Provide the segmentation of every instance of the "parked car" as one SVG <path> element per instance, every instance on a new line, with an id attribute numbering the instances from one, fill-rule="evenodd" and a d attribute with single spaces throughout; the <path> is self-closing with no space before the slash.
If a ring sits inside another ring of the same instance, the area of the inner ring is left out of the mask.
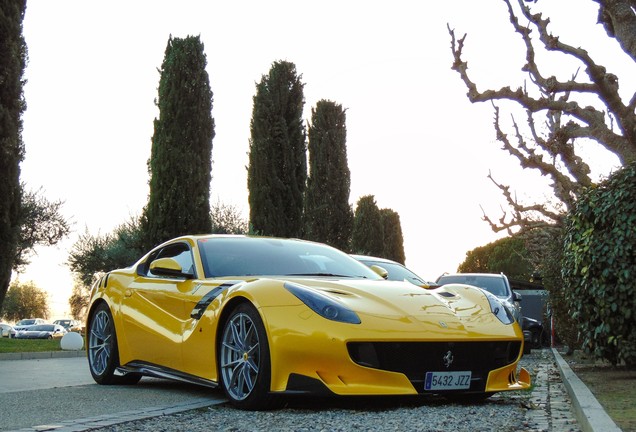
<path id="1" fill-rule="evenodd" d="M 0 337 L 5 337 L 12 338 L 15 336 L 16 332 L 13 326 L 10 325 L 6 323 L 0 323 Z"/>
<path id="2" fill-rule="evenodd" d="M 512 290 L 509 281 L 505 274 L 501 273 L 497 274 L 493 273 L 457 273 L 455 274 L 445 274 L 439 277 L 436 282 L 441 285 L 452 283 L 457 283 L 466 284 L 478 287 L 485 290 L 498 297 L 507 308 L 509 308 L 516 321 L 522 326 L 524 321 L 521 306 L 522 296 L 517 292 Z M 529 329 L 523 330 L 524 338 L 524 352 L 528 353 L 531 346 L 532 334 Z"/>
<path id="3" fill-rule="evenodd" d="M 426 288 L 436 287 L 438 285 L 433 282 L 428 282 L 403 265 L 395 261 L 389 259 L 363 255 L 352 254 L 351 256 L 371 268 L 387 280 L 400 281 L 404 281 L 405 280 L 414 284 L 415 285 Z"/>
<path id="4" fill-rule="evenodd" d="M 524 316 L 522 318 L 522 329 L 524 333 L 524 337 L 529 331 L 530 335 L 529 342 L 528 342 L 531 348 L 540 348 L 544 345 L 548 345 L 548 335 L 545 331 L 543 326 L 541 322 L 535 319 Z"/>
<path id="5" fill-rule="evenodd" d="M 67 332 L 62 326 L 55 324 L 39 324 L 31 326 L 24 330 L 18 331 L 15 337 L 19 339 L 49 339 L 60 338 L 64 336 Z"/>
<path id="6" fill-rule="evenodd" d="M 71 319 L 58 319 L 60 320 L 56 320 L 52 323 L 55 324 L 60 325 L 65 328 L 67 332 L 80 332 L 81 334 L 83 324 L 79 320 Z"/>
<path id="7" fill-rule="evenodd" d="M 425 290 L 403 281 L 387 281 L 348 254 L 323 244 L 300 240 L 234 235 L 182 236 L 155 247 L 132 266 L 108 272 L 92 285 L 87 325 L 88 369 L 98 384 L 136 383 L 142 375 L 157 376 L 222 388 L 231 403 L 238 408 L 255 410 L 277 407 L 285 395 L 312 394 L 348 396 L 442 394 L 449 398 L 485 398 L 497 392 L 527 389 L 532 385 L 528 371 L 518 367 L 523 338 L 520 326 L 505 311 L 500 299 L 477 288 L 451 284 L 434 290 Z"/>
<path id="8" fill-rule="evenodd" d="M 14 329 L 18 332 L 24 330 L 33 325 L 46 324 L 46 320 L 45 320 L 41 318 L 31 318 L 27 319 L 23 319 L 19 321 L 14 325 Z"/>

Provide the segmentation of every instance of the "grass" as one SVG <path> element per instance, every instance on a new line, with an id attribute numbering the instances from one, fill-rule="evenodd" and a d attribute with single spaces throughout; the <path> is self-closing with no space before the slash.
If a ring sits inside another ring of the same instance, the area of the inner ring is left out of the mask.
<path id="1" fill-rule="evenodd" d="M 32 352 L 61 351 L 60 340 L 58 339 L 49 340 L 43 339 L 28 339 L 0 338 L 0 353 L 9 353 Z"/>
<path id="2" fill-rule="evenodd" d="M 586 385 L 616 424 L 625 432 L 636 432 L 636 405 L 632 402 L 636 400 L 636 369 L 623 366 L 614 367 L 608 363 L 595 360 L 577 349 L 571 356 L 561 354 L 572 370 Z"/>

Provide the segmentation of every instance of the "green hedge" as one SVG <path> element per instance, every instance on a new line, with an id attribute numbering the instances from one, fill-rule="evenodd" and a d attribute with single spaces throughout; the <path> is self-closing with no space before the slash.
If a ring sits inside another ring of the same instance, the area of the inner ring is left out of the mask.
<path id="1" fill-rule="evenodd" d="M 568 289 L 566 296 L 574 318 L 578 321 L 583 346 L 598 357 L 608 360 L 614 364 L 624 363 L 628 365 L 636 365 L 636 332 L 634 326 L 636 307 L 636 163 L 631 163 L 613 174 L 598 186 L 587 191 L 579 198 L 575 207 L 566 220 L 566 234 L 564 244 L 563 277 Z"/>

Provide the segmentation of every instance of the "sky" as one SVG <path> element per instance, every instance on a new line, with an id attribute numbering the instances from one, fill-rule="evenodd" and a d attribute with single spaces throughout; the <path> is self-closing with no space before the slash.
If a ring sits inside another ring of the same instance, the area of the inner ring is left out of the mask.
<path id="1" fill-rule="evenodd" d="M 526 55 L 521 40 L 511 27 L 503 1 L 450 0 L 445 2 L 308 0 L 232 1 L 28 0 L 23 30 L 29 53 L 23 135 L 26 151 L 20 178 L 32 189 L 41 189 L 49 200 L 63 200 L 62 214 L 72 223 L 73 234 L 57 246 L 37 249 L 30 266 L 16 278 L 24 282 L 31 280 L 49 293 L 53 319 L 67 315 L 73 280 L 67 265 L 68 251 L 81 233 L 104 234 L 142 211 L 149 194 L 147 164 L 150 152 L 160 68 L 169 37 L 201 36 L 207 57 L 216 135 L 213 141 L 211 201 L 235 206 L 246 219 L 249 215 L 247 181 L 250 123 L 255 85 L 277 60 L 293 61 L 305 85 L 305 118 L 308 122 L 317 101 L 327 98 L 344 106 L 347 116 L 347 149 L 351 180 L 350 201 L 353 207 L 361 196 L 374 195 L 378 207 L 394 209 L 400 216 L 407 266 L 429 281 L 446 272 L 454 272 L 470 250 L 501 238 L 482 219 L 482 210 L 498 219 L 504 199 L 487 177 L 490 172 L 500 182 L 510 184 L 520 200 L 549 200 L 548 181 L 534 173 L 523 171 L 495 139 L 491 104 L 471 104 L 458 74 L 451 70 L 452 58 L 448 25 L 459 35 L 468 34 L 463 55 L 479 88 L 522 85 L 527 78 L 520 71 Z M 531 6 L 551 16 L 551 28 L 565 42 L 586 47 L 599 63 L 619 67 L 624 56 L 616 44 L 599 44 L 608 39 L 596 20 L 596 2 L 579 0 L 539 1 Z M 537 56 L 562 79 L 570 78 L 578 66 L 538 51 Z M 606 175 L 616 163 L 597 149 L 591 153 L 597 175 Z M 634 94 L 635 83 L 628 83 L 625 94 Z"/>

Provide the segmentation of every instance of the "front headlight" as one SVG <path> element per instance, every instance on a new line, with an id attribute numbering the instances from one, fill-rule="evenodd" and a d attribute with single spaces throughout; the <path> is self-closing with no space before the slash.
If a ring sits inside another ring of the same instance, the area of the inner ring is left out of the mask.
<path id="1" fill-rule="evenodd" d="M 482 290 L 486 296 L 488 300 L 490 305 L 491 311 L 502 323 L 507 324 L 512 324 L 515 320 L 514 316 L 508 307 L 498 298 L 496 296 L 485 290 Z"/>
<path id="2" fill-rule="evenodd" d="M 284 287 L 293 294 L 312 310 L 321 316 L 327 319 L 346 323 L 359 324 L 362 322 L 355 312 L 340 303 L 334 299 L 320 292 L 311 289 L 302 285 L 288 282 L 285 282 Z"/>

